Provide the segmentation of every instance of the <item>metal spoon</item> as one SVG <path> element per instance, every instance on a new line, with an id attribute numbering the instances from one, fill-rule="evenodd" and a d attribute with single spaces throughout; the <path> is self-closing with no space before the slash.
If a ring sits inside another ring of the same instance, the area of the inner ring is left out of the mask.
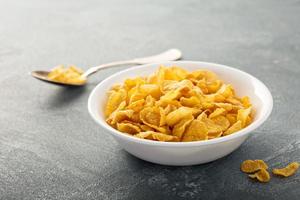
<path id="1" fill-rule="evenodd" d="M 148 57 L 132 59 L 133 60 L 121 61 L 113 62 L 105 64 L 100 65 L 89 69 L 80 76 L 82 76 L 87 79 L 88 77 L 89 76 L 93 74 L 102 69 L 128 64 L 135 64 L 139 65 L 144 64 L 159 62 L 168 61 L 172 61 L 180 59 L 182 55 L 181 51 L 177 49 L 170 49 L 160 54 Z M 67 83 L 55 81 L 48 79 L 48 75 L 49 71 L 32 71 L 31 74 L 33 77 L 46 82 L 60 85 L 79 86 L 85 85 L 86 83 L 87 82 L 78 84 L 74 83 Z"/>

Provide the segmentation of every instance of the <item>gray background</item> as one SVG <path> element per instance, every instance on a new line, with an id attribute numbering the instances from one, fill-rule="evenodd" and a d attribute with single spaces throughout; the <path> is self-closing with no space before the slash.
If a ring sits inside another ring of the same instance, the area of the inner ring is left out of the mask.
<path id="1" fill-rule="evenodd" d="M 239 171 L 240 163 L 246 159 L 263 159 L 272 167 L 283 166 L 292 160 L 300 161 L 300 117 L 299 94 L 300 78 L 300 0 L 275 1 L 265 0 L 237 1 L 239 0 L 203 1 L 182 1 L 176 0 L 162 1 L 130 0 L 117 1 L 31 0 L 23 1 L 11 0 L 1 1 L 0 6 L 0 194 L 1 199 L 181 199 L 296 199 L 300 194 L 300 172 L 292 177 L 284 179 L 273 177 L 269 184 L 262 184 L 248 179 L 246 175 Z M 86 69 L 90 66 L 112 61 L 154 54 L 174 46 L 182 50 L 186 60 L 199 60 L 226 64 L 246 71 L 262 80 L 270 89 L 274 98 L 274 107 L 272 115 L 264 125 L 251 134 L 250 138 L 237 150 L 228 156 L 211 163 L 190 167 L 171 167 L 161 166 L 142 161 L 123 151 L 114 140 L 92 121 L 87 111 L 87 101 L 90 91 L 104 78 L 125 67 L 105 70 L 92 77 L 86 87 L 74 89 L 45 84 L 30 77 L 27 73 L 35 69 L 48 69 L 60 63 L 72 63 Z"/>

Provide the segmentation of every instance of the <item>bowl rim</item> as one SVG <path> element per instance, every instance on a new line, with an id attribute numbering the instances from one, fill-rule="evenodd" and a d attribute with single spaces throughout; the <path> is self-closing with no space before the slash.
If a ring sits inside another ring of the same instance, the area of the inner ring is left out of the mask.
<path id="1" fill-rule="evenodd" d="M 248 134 L 256 129 L 265 122 L 270 115 L 272 111 L 273 107 L 273 99 L 271 93 L 265 84 L 261 81 L 252 75 L 239 69 L 220 64 L 210 62 L 194 61 L 189 61 L 185 60 L 183 61 L 178 61 L 160 62 L 135 66 L 122 70 L 111 75 L 96 85 L 90 94 L 88 100 L 88 109 L 89 113 L 96 123 L 100 125 L 103 129 L 107 131 L 114 136 L 137 143 L 148 145 L 171 147 L 191 147 L 208 145 L 213 144 L 220 143 L 232 140 L 243 136 Z M 214 66 L 232 70 L 238 73 L 248 76 L 257 82 L 264 91 L 269 99 L 265 100 L 270 104 L 263 103 L 264 107 L 266 107 L 266 111 L 259 121 L 257 120 L 241 130 L 227 136 L 216 138 L 209 140 L 200 141 L 180 142 L 168 142 L 156 141 L 138 138 L 121 132 L 108 125 L 106 122 L 99 119 L 93 114 L 94 112 L 92 109 L 92 100 L 99 88 L 107 82 L 120 74 L 137 69 L 155 65 L 168 65 L 172 64 L 176 65 L 185 64 L 190 64 L 209 65 L 214 65 Z"/>

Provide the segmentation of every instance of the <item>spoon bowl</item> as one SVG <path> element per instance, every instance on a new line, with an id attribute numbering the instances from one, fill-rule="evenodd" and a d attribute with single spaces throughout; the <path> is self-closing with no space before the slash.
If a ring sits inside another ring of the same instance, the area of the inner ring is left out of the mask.
<path id="1" fill-rule="evenodd" d="M 82 86 L 86 84 L 87 83 L 66 83 L 53 80 L 51 80 L 48 78 L 48 74 L 51 72 L 47 71 L 42 71 L 36 70 L 38 71 L 33 71 L 31 72 L 31 76 L 39 80 L 49 83 L 62 86 Z"/>

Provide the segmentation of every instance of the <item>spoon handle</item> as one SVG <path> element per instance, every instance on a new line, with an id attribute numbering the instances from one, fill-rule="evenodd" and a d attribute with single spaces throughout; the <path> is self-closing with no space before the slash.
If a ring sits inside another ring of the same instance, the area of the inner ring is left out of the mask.
<path id="1" fill-rule="evenodd" d="M 87 77 L 93 74 L 102 69 L 113 67 L 121 65 L 130 64 L 145 64 L 157 62 L 168 61 L 172 61 L 180 59 L 182 55 L 181 51 L 177 49 L 170 49 L 160 54 L 148 57 L 134 59 L 132 60 L 122 61 L 118 61 L 100 65 L 95 67 L 93 67 L 87 70 L 82 76 Z"/>
<path id="2" fill-rule="evenodd" d="M 102 69 L 113 67 L 115 67 L 120 65 L 133 64 L 137 64 L 132 61 L 134 60 L 129 60 L 127 61 L 118 61 L 105 64 L 100 65 L 95 67 L 90 68 L 82 74 L 82 76 L 87 77 L 97 72 Z"/>

